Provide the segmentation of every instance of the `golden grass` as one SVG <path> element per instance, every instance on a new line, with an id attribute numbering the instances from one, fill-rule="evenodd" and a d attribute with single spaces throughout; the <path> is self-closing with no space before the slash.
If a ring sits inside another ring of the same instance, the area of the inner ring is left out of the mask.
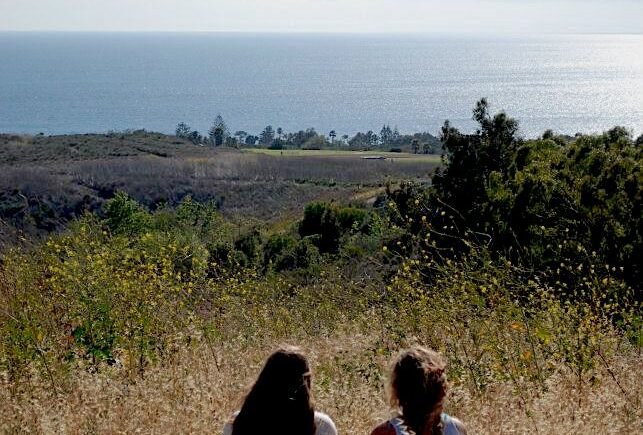
<path id="1" fill-rule="evenodd" d="M 132 381 L 115 371 L 96 374 L 81 371 L 73 375 L 66 385 L 53 387 L 44 380 L 12 389 L 5 378 L 0 378 L 0 431 L 4 433 L 160 433 L 219 433 L 224 422 L 239 405 L 245 392 L 258 373 L 265 358 L 280 343 L 269 340 L 248 346 L 237 343 L 227 343 L 211 347 L 204 345 L 182 349 L 164 363 L 147 371 L 144 377 Z M 511 384 L 496 383 L 479 395 L 460 385 L 452 388 L 447 406 L 448 412 L 461 418 L 470 427 L 470 433 L 493 434 L 576 434 L 584 433 L 607 434 L 641 433 L 643 420 L 641 405 L 643 398 L 643 360 L 640 354 L 624 353 L 611 359 L 594 382 L 579 388 L 574 376 L 562 371 L 548 379 L 545 393 L 529 391 L 517 395 Z M 355 369 L 354 362 L 362 360 L 365 351 L 371 347 L 378 337 L 346 331 L 310 342 L 304 337 L 292 341 L 305 349 L 313 367 L 313 379 L 317 408 L 326 412 L 334 419 L 341 434 L 368 434 L 374 425 L 389 416 L 383 388 L 383 377 L 376 381 Z M 389 357 L 377 356 L 373 358 L 379 375 L 384 375 Z"/>
<path id="2" fill-rule="evenodd" d="M 338 265 L 307 270 L 308 275 L 262 274 L 255 269 L 227 268 L 207 261 L 206 240 L 223 242 L 230 232 L 220 219 L 192 210 L 198 220 L 213 219 L 204 232 L 193 230 L 190 238 L 163 231 L 141 233 L 135 244 L 131 236 L 110 236 L 89 218 L 79 222 L 67 234 L 52 237 L 37 250 L 14 251 L 4 258 L 0 274 L 0 433 L 220 433 L 224 421 L 236 410 L 269 353 L 285 342 L 305 348 L 314 371 L 314 391 L 319 409 L 330 414 L 342 434 L 364 434 L 389 415 L 385 396 L 386 370 L 392 356 L 401 348 L 417 342 L 438 349 L 449 359 L 452 388 L 446 411 L 462 419 L 476 434 L 643 433 L 643 365 L 638 302 L 623 298 L 618 305 L 603 300 L 613 280 L 588 272 L 591 294 L 578 293 L 576 300 L 558 298 L 550 287 L 535 280 L 524 281 L 509 262 L 485 260 L 484 252 L 473 251 L 458 262 L 400 257 L 393 276 L 372 274 L 350 279 Z M 107 355 L 120 358 L 125 368 L 107 366 Z M 434 268 L 430 283 L 421 275 L 427 266 Z M 515 300 L 516 295 L 525 295 L 521 303 Z"/>

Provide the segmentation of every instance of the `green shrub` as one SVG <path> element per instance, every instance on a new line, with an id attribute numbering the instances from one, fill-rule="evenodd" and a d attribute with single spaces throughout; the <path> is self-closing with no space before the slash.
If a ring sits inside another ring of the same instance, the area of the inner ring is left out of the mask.
<path id="1" fill-rule="evenodd" d="M 341 207 L 326 203 L 312 203 L 306 206 L 303 219 L 299 225 L 299 233 L 302 238 L 307 237 L 314 236 L 313 241 L 321 253 L 337 253 L 340 247 L 342 237 L 347 234 L 353 231 L 368 231 L 368 226 L 366 225 L 368 214 L 365 210 L 349 207 Z"/>
<path id="2" fill-rule="evenodd" d="M 278 272 L 281 271 L 301 269 L 310 271 L 310 268 L 317 266 L 320 262 L 320 253 L 315 243 L 314 236 L 298 240 L 291 236 L 285 235 L 274 235 L 269 238 L 264 247 L 264 263 L 267 268 Z"/>
<path id="3" fill-rule="evenodd" d="M 249 266 L 256 265 L 260 257 L 261 253 L 262 238 L 258 229 L 254 228 L 247 233 L 240 236 L 235 242 L 235 249 L 243 255 L 244 261 L 244 266 Z"/>
<path id="4" fill-rule="evenodd" d="M 118 192 L 113 199 L 106 202 L 105 209 L 105 215 L 106 223 L 110 230 L 115 234 L 130 235 L 130 236 L 139 234 L 148 228 L 151 222 L 149 213 L 140 205 L 123 192 Z"/>
<path id="5" fill-rule="evenodd" d="M 545 273 L 551 278 L 572 287 L 580 286 L 584 273 L 568 271 L 569 265 L 588 268 L 592 264 L 608 265 L 612 274 L 640 290 L 642 245 L 642 173 L 643 149 L 635 145 L 628 131 L 620 126 L 598 136 L 582 136 L 570 141 L 556 141 L 553 132 L 541 140 L 523 141 L 517 137 L 517 122 L 503 113 L 490 116 L 486 101 L 481 100 L 474 111 L 474 117 L 480 125 L 480 130 L 474 134 L 463 134 L 446 122 L 443 128 L 442 140 L 446 151 L 445 164 L 433 177 L 433 185 L 428 188 L 403 184 L 400 189 L 390 192 L 392 222 L 406 229 L 412 237 L 429 228 L 436 249 L 457 254 L 468 252 L 468 242 L 488 244 L 492 252 L 532 270 Z"/>

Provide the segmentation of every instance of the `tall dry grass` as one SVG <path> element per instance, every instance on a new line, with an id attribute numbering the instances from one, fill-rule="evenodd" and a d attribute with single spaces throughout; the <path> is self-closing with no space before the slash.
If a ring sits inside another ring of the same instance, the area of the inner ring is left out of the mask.
<path id="1" fill-rule="evenodd" d="M 54 387 L 42 379 L 16 389 L 0 377 L 0 430 L 4 433 L 139 433 L 157 434 L 182 433 L 220 433 L 223 423 L 239 405 L 245 392 L 258 373 L 265 358 L 280 342 L 267 340 L 251 347 L 238 343 L 182 349 L 169 360 L 147 372 L 144 377 L 132 381 L 116 373 L 105 372 L 98 374 L 83 372 L 74 375 L 67 385 Z M 545 391 L 525 391 L 520 398 L 512 383 L 497 383 L 483 393 L 475 393 L 463 386 L 454 386 L 449 395 L 447 411 L 465 421 L 471 433 L 490 434 L 632 434 L 641 433 L 643 418 L 641 410 L 643 360 L 639 354 L 629 352 L 615 356 L 605 363 L 593 384 L 579 388 L 574 375 L 563 370 L 548 379 Z M 379 337 L 348 329 L 328 337 L 308 340 L 303 336 L 290 341 L 302 345 L 312 362 L 314 390 L 317 407 L 332 416 L 341 434 L 367 434 L 377 423 L 390 415 L 387 407 L 384 386 L 388 357 L 376 358 L 378 382 L 368 381 L 352 362 L 361 360 Z"/>
<path id="2" fill-rule="evenodd" d="M 425 162 L 366 161 L 357 157 L 273 156 L 171 143 L 170 137 L 146 136 L 115 136 L 103 135 L 36 138 L 34 143 L 0 145 L 0 218 L 29 236 L 45 235 L 49 232 L 64 229 L 70 221 L 88 211 L 98 211 L 107 199 L 113 197 L 116 191 L 123 191 L 148 207 L 154 208 L 160 205 L 177 205 L 188 195 L 201 202 L 214 202 L 226 215 L 270 219 L 278 219 L 300 211 L 308 202 L 324 200 L 346 200 L 365 186 L 378 186 L 389 180 L 427 178 L 437 165 Z M 0 245 L 18 242 L 17 238 L 0 233 Z"/>
<path id="3" fill-rule="evenodd" d="M 304 347 L 312 362 L 317 407 L 333 416 L 341 433 L 362 434 L 389 415 L 385 389 L 387 365 L 399 349 L 417 342 L 437 349 L 447 357 L 452 388 L 446 411 L 463 419 L 474 433 L 640 433 L 643 428 L 643 394 L 640 305 L 636 300 L 604 298 L 620 281 L 586 272 L 588 292 L 562 298 L 559 291 L 537 277 L 525 281 L 517 267 L 477 250 L 457 261 L 438 262 L 430 257 L 405 258 L 385 245 L 381 250 L 389 254 L 368 257 L 380 273 L 348 275 L 339 264 L 329 263 L 297 274 L 261 273 L 257 269 L 219 264 L 208 256 L 207 243 L 224 242 L 231 230 L 219 216 L 211 216 L 211 225 L 188 227 L 177 216 L 174 232 L 166 225 L 150 232 L 110 235 L 95 217 L 79 221 L 66 233 L 30 250 L 11 250 L 0 265 L 0 432 L 11 433 L 216 433 L 239 404 L 269 353 L 283 342 Z M 188 220 L 203 223 L 207 217 L 189 208 L 176 212 Z M 391 261 L 387 268 L 377 261 Z"/>

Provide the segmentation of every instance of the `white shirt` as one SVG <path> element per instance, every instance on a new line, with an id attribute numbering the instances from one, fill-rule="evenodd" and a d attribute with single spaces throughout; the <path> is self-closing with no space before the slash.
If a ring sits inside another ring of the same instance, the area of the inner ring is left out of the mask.
<path id="1" fill-rule="evenodd" d="M 337 430 L 334 423 L 331 418 L 327 415 L 323 413 L 315 411 L 314 416 L 314 420 L 316 428 L 315 435 L 338 435 Z M 232 431 L 233 427 L 232 422 L 227 422 L 224 426 L 223 435 L 232 435 Z M 234 414 L 235 418 L 238 412 Z"/>

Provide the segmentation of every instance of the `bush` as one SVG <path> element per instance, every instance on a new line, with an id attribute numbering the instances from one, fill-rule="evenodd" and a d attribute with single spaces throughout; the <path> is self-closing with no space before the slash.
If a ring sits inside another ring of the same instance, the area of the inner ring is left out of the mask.
<path id="1" fill-rule="evenodd" d="M 244 261 L 243 266 L 251 266 L 256 264 L 260 257 L 262 240 L 260 232 L 255 228 L 243 235 L 235 241 L 235 249 L 243 255 Z"/>
<path id="2" fill-rule="evenodd" d="M 337 221 L 336 210 L 332 205 L 325 203 L 313 203 L 306 206 L 303 219 L 299 226 L 299 233 L 302 238 L 310 236 L 317 236 L 314 242 L 322 253 L 336 253 L 339 246 L 339 239 L 341 235 L 341 229 Z"/>
<path id="3" fill-rule="evenodd" d="M 312 203 L 306 206 L 303 219 L 299 225 L 299 233 L 302 238 L 307 237 L 314 236 L 313 242 L 319 249 L 320 253 L 330 253 L 334 254 L 338 252 L 340 245 L 340 240 L 344 235 L 353 231 L 367 231 L 368 227 L 366 224 L 368 214 L 365 210 L 349 207 L 340 207 L 325 203 Z"/>
<path id="4" fill-rule="evenodd" d="M 139 234 L 149 227 L 151 221 L 149 213 L 141 206 L 124 192 L 118 192 L 114 198 L 108 201 L 105 206 L 105 211 L 106 223 L 109 229 L 115 234 L 132 236 Z"/>
<path id="5" fill-rule="evenodd" d="M 134 237 L 130 234 L 109 236 L 96 219 L 87 218 L 75 224 L 67 234 L 52 238 L 34 255 L 13 253 L 3 267 L 3 277 L 10 282 L 11 292 L 2 295 L 11 315 L 0 322 L 0 330 L 14 345 L 3 350 L 4 358 L 8 358 L 13 370 L 21 366 L 13 361 L 17 359 L 27 364 L 41 362 L 44 369 L 72 364 L 97 366 L 102 362 L 112 362 L 118 359 L 127 361 L 127 366 L 135 371 L 144 369 L 147 364 L 167 352 L 174 335 L 191 323 L 191 314 L 195 301 L 192 294 L 196 284 L 202 281 L 207 267 L 207 252 L 202 245 L 183 241 L 165 233 L 146 233 Z"/>
<path id="6" fill-rule="evenodd" d="M 306 270 L 317 265 L 320 261 L 319 251 L 314 243 L 314 237 L 309 237 L 299 240 L 287 235 L 274 235 L 268 239 L 264 247 L 264 263 L 266 268 L 271 269 L 277 272 L 289 270 L 301 269 Z"/>
<path id="7" fill-rule="evenodd" d="M 533 270 L 551 272 L 548 276 L 566 280 L 567 285 L 576 287 L 584 274 L 562 273 L 560 265 L 579 264 L 582 258 L 591 258 L 591 262 L 609 265 L 615 275 L 638 287 L 641 276 L 640 260 L 643 243 L 641 232 L 641 166 L 643 150 L 635 145 L 626 129 L 619 126 L 599 136 L 581 136 L 570 142 L 553 140 L 553 134 L 546 134 L 544 140 L 524 141 L 516 136 L 517 122 L 503 113 L 489 115 L 486 101 L 481 100 L 474 111 L 474 118 L 480 123 L 480 130 L 472 135 L 463 134 L 446 122 L 443 128 L 442 140 L 447 154 L 444 167 L 433 176 L 433 186 L 424 194 L 405 192 L 396 193 L 392 198 L 399 212 L 397 222 L 416 232 L 422 218 L 429 219 L 437 236 L 436 241 L 440 248 L 467 252 L 463 239 L 485 240 L 496 253 Z"/>
<path id="8" fill-rule="evenodd" d="M 337 221 L 343 232 L 346 232 L 354 230 L 364 232 L 368 231 L 368 226 L 366 225 L 368 214 L 366 210 L 352 207 L 338 207 L 336 214 Z"/>

